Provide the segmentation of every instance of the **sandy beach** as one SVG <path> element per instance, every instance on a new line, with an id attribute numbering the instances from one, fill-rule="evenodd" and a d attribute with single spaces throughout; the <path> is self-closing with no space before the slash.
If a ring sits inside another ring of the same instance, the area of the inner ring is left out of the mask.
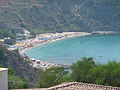
<path id="1" fill-rule="evenodd" d="M 70 38 L 74 37 L 83 36 L 91 35 L 91 33 L 81 32 L 62 32 L 64 33 L 60 33 L 52 34 L 54 33 L 41 34 L 39 35 L 35 38 L 27 40 L 21 43 L 16 44 L 17 46 L 22 45 L 22 47 L 23 48 L 19 49 L 20 54 L 23 54 L 25 51 L 30 49 L 31 48 L 35 47 L 49 43 L 64 39 Z"/>
<path id="2" fill-rule="evenodd" d="M 23 55 L 25 54 L 25 50 L 26 51 L 34 47 L 35 47 L 46 44 L 57 41 L 69 38 L 81 36 L 86 36 L 91 35 L 91 33 L 83 32 L 64 32 L 62 33 L 51 33 L 41 34 L 39 35 L 35 38 L 25 40 L 18 42 L 14 45 L 9 48 L 9 50 L 11 50 L 18 49 L 20 54 Z M 56 64 L 52 62 L 48 62 L 43 60 L 40 60 L 32 59 L 27 56 L 27 59 L 31 62 L 33 67 L 39 68 L 43 70 L 45 70 L 51 67 L 70 67 L 65 65 L 60 64 Z M 26 56 L 25 57 L 26 59 Z"/>

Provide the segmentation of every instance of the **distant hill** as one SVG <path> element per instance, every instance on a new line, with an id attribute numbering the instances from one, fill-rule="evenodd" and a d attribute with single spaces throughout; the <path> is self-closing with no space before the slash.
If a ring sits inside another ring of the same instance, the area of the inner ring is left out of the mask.
<path id="1" fill-rule="evenodd" d="M 120 31 L 120 0 L 0 0 L 0 36 L 4 37 L 6 34 L 4 35 L 4 30 L 6 32 L 8 37 L 11 33 L 12 38 L 14 33 L 22 31 L 22 28 L 25 28 L 29 30 L 34 34 L 35 33 L 55 32 L 70 31 L 84 31 L 88 32 L 95 31 Z M 6 31 L 10 30 L 7 33 Z M 2 36 L 1 34 L 2 32 Z"/>
<path id="2" fill-rule="evenodd" d="M 0 44 L 0 65 L 7 66 L 13 68 L 13 70 L 14 70 L 16 75 L 22 77 L 23 78 L 27 78 L 28 79 L 30 83 L 30 87 L 34 87 L 34 84 L 36 84 L 38 80 L 40 75 L 39 76 L 39 71 L 31 66 L 30 66 L 28 62 L 22 59 L 17 51 L 9 51 L 2 46 Z"/>

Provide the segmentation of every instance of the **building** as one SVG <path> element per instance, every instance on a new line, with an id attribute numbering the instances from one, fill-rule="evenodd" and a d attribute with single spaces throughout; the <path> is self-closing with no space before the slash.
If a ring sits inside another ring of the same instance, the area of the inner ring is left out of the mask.
<path id="1" fill-rule="evenodd" d="M 0 90 L 8 90 L 8 69 L 6 68 L 0 68 Z"/>
<path id="2" fill-rule="evenodd" d="M 86 83 L 74 82 L 66 82 L 68 83 L 63 83 L 59 85 L 48 88 L 44 88 L 30 89 L 12 89 L 15 90 L 120 90 L 120 87 L 104 86 L 102 85 L 90 84 Z"/>

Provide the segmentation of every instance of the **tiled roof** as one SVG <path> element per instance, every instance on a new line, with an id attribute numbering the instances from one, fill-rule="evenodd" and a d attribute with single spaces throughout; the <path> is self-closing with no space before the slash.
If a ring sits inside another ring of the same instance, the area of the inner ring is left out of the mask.
<path id="1" fill-rule="evenodd" d="M 11 90 L 49 90 L 46 88 L 33 88 L 31 89 L 8 89 Z"/>
<path id="2" fill-rule="evenodd" d="M 104 86 L 102 85 L 91 84 L 85 83 L 73 82 L 69 82 L 67 83 L 63 83 L 59 85 L 48 88 L 45 88 L 41 89 L 43 88 L 33 89 L 12 89 L 15 90 L 120 90 L 120 87 Z"/>
<path id="3" fill-rule="evenodd" d="M 52 87 L 48 88 L 48 90 L 120 90 L 120 87 L 104 86 L 103 85 L 89 84 L 85 83 L 73 82 L 68 82 L 70 83 L 65 83 Z"/>

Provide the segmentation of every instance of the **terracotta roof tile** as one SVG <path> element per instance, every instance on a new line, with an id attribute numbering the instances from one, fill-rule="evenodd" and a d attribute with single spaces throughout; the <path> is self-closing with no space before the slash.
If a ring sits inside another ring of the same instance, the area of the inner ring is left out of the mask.
<path id="1" fill-rule="evenodd" d="M 102 85 L 89 84 L 85 83 L 73 82 L 68 82 L 70 83 L 65 83 L 52 87 L 48 88 L 48 90 L 120 90 L 120 87 L 104 86 Z"/>
<path id="2" fill-rule="evenodd" d="M 102 85 L 91 84 L 85 83 L 73 82 L 69 82 L 67 83 L 63 83 L 59 85 L 51 87 L 47 89 L 48 88 L 44 88 L 32 89 L 13 89 L 14 90 L 120 90 L 120 87 L 104 86 Z M 12 89 L 11 89 L 11 90 L 12 90 Z"/>

